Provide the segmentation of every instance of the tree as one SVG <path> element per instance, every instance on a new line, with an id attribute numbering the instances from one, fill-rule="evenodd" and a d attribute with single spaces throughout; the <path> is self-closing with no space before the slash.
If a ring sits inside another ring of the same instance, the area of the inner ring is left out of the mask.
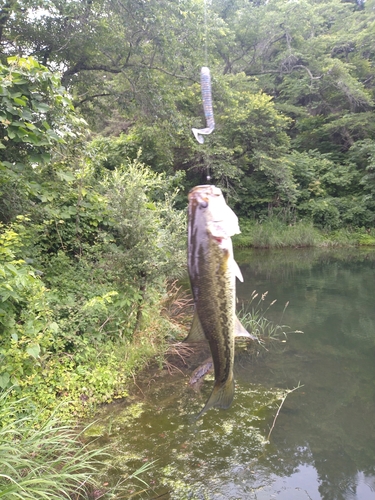
<path id="1" fill-rule="evenodd" d="M 10 220 L 18 211 L 17 204 L 22 204 L 28 197 L 36 194 L 40 188 L 38 181 L 39 167 L 50 162 L 52 153 L 57 153 L 57 147 L 62 147 L 68 138 L 75 139 L 83 122 L 80 118 L 75 115 L 71 102 L 65 90 L 61 85 L 59 77 L 49 71 L 32 58 L 9 57 L 6 65 L 0 64 L 0 185 L 1 197 L 0 216 L 3 221 Z"/>

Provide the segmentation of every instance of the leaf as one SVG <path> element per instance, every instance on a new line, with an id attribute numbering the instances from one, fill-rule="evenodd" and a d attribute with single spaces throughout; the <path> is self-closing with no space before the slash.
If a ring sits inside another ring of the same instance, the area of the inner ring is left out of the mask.
<path id="1" fill-rule="evenodd" d="M 43 161 L 42 156 L 41 154 L 35 153 L 31 153 L 29 157 L 31 162 L 34 163 L 41 163 Z"/>
<path id="2" fill-rule="evenodd" d="M 42 153 L 41 155 L 43 163 L 47 163 L 51 161 L 51 155 L 48 153 Z"/>
<path id="3" fill-rule="evenodd" d="M 59 329 L 59 327 L 57 323 L 55 322 L 51 322 L 49 326 L 50 330 L 54 333 L 58 333 Z"/>
<path id="4" fill-rule="evenodd" d="M 14 139 L 16 136 L 16 131 L 10 128 L 7 129 L 7 134 L 9 138 L 10 139 Z"/>
<path id="5" fill-rule="evenodd" d="M 19 76 L 15 76 L 17 77 L 14 77 L 13 82 L 14 84 L 21 85 L 28 83 L 30 83 L 26 79 Z"/>
<path id="6" fill-rule="evenodd" d="M 8 269 L 12 274 L 16 276 L 18 275 L 18 271 L 16 267 L 12 264 L 11 263 L 7 263 L 4 267 Z"/>
<path id="7" fill-rule="evenodd" d="M 8 373 L 4 373 L 0 375 L 0 387 L 5 390 L 8 385 L 10 380 L 10 375 Z"/>
<path id="8" fill-rule="evenodd" d="M 60 170 L 56 172 L 57 176 L 62 180 L 69 182 L 71 182 L 75 180 L 75 176 L 71 173 L 69 172 L 65 172 Z"/>
<path id="9" fill-rule="evenodd" d="M 39 357 L 41 349 L 39 344 L 34 344 L 32 345 L 31 345 L 26 348 L 26 352 L 31 356 L 36 359 Z"/>
<path id="10" fill-rule="evenodd" d="M 45 113 L 49 111 L 50 110 L 50 106 L 44 103 L 41 103 L 37 101 L 33 100 L 33 108 L 38 111 L 42 113 Z"/>
<path id="11" fill-rule="evenodd" d="M 27 122 L 25 122 L 24 125 L 25 126 L 31 130 L 35 130 L 36 128 L 34 124 Z"/>
<path id="12" fill-rule="evenodd" d="M 13 101 L 17 104 L 21 106 L 25 106 L 27 105 L 27 101 L 24 99 L 19 98 L 17 97 L 13 97 Z"/>

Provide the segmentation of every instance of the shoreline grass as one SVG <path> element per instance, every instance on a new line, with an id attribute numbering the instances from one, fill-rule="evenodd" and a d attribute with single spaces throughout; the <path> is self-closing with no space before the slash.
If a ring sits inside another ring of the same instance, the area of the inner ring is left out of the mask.
<path id="1" fill-rule="evenodd" d="M 240 219 L 241 234 L 233 237 L 233 244 L 235 248 L 292 248 L 315 247 L 356 246 L 375 246 L 375 229 L 355 228 L 343 228 L 333 231 L 327 231 L 319 229 L 313 225 L 311 221 L 299 221 L 293 224 L 288 224 L 281 220 L 275 217 L 271 217 L 264 221 L 259 222 L 252 220 Z"/>
<path id="2" fill-rule="evenodd" d="M 83 443 L 82 436 L 85 430 L 79 432 L 70 426 L 61 424 L 54 416 L 42 420 L 39 414 L 25 414 L 25 407 L 28 403 L 27 399 L 10 400 L 8 391 L 0 394 L 0 414 L 7 419 L 0 422 L 0 497 L 9 500 L 17 499 L 32 500 L 44 499 L 49 500 L 59 500 L 64 499 L 84 500 L 97 498 L 94 493 L 98 486 L 96 480 L 97 468 L 104 451 L 100 448 L 94 449 Z M 9 416 L 15 417 L 10 420 Z"/>

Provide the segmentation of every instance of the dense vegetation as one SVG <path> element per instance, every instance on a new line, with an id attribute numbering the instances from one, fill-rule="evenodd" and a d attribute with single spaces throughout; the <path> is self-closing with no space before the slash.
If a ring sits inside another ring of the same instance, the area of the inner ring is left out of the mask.
<path id="1" fill-rule="evenodd" d="M 245 234 L 236 241 L 238 245 L 278 246 L 315 244 L 333 236 L 336 242 L 374 243 L 375 207 L 375 122 L 373 118 L 375 86 L 374 47 L 375 1 L 301 0 L 288 2 L 278 0 L 5 0 L 0 5 L 0 393 L 0 450 L 2 457 L 0 496 L 10 498 L 85 497 L 95 454 L 87 451 L 67 428 L 57 426 L 52 414 L 56 410 L 59 420 L 84 415 L 98 404 L 127 395 L 127 379 L 152 355 L 161 352 L 165 341 L 176 336 L 177 327 L 160 312 L 168 295 L 168 283 L 185 273 L 185 197 L 190 186 L 205 182 L 208 170 L 214 183 L 221 186 L 241 219 Z M 216 130 L 201 146 L 195 142 L 190 127 L 204 127 L 198 74 L 202 65 L 211 67 Z"/>
<path id="2" fill-rule="evenodd" d="M 67 411 L 80 415 L 93 405 L 126 395 L 126 377 L 170 335 L 174 327 L 159 315 L 167 281 L 180 276 L 184 269 L 186 191 L 193 185 L 206 182 L 207 166 L 214 183 L 221 186 L 246 227 L 256 229 L 265 246 L 276 245 L 274 236 L 290 227 L 295 239 L 284 240 L 296 245 L 314 243 L 324 237 L 316 230 L 354 232 L 358 243 L 372 242 L 375 213 L 375 143 L 374 108 L 375 76 L 373 40 L 375 32 L 374 2 L 328 0 L 272 1 L 224 0 L 5 0 L 0 9 L 0 387 L 28 397 L 48 415 L 58 400 L 74 401 Z M 199 82 L 200 66 L 211 67 L 216 129 L 203 145 L 196 144 L 190 127 L 204 127 Z"/>

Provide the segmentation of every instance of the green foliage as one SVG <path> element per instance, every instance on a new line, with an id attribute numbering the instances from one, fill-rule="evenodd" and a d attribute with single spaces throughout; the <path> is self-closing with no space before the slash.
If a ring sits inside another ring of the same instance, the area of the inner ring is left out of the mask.
<path id="1" fill-rule="evenodd" d="M 253 82 L 243 74 L 229 75 L 222 79 L 218 93 L 217 131 L 212 140 L 210 162 L 213 178 L 218 181 L 220 185 L 227 186 L 230 181 L 241 195 L 240 203 L 248 197 L 247 185 L 255 176 L 260 194 L 266 188 L 271 193 L 270 202 L 277 199 L 287 203 L 293 203 L 295 196 L 295 189 L 289 163 L 284 161 L 283 157 L 288 150 L 289 142 L 286 132 L 288 120 L 277 111 L 269 96 L 261 92 L 255 90 Z M 224 145 L 227 150 L 227 164 L 232 166 L 232 171 L 237 172 L 235 176 L 222 171 L 223 159 L 219 148 Z M 258 192 L 255 196 L 259 198 Z"/>
<path id="2" fill-rule="evenodd" d="M 119 168 L 124 158 L 138 159 L 156 171 L 175 175 L 176 170 L 186 172 L 185 190 L 195 184 L 205 182 L 208 168 L 213 181 L 223 187 L 239 215 L 263 217 L 271 210 L 297 208 L 298 215 L 311 218 L 328 227 L 360 224 L 370 228 L 375 207 L 367 195 L 372 195 L 374 186 L 372 161 L 365 151 L 375 136 L 372 109 L 375 96 L 372 41 L 374 28 L 373 11 L 369 2 L 360 9 L 353 3 L 330 0 L 324 4 L 310 0 L 295 5 L 282 2 L 216 2 L 207 6 L 207 34 L 204 23 L 204 3 L 193 0 L 148 2 L 99 0 L 84 2 L 63 0 L 56 11 L 49 3 L 35 15 L 41 1 L 11 3 L 2 20 L 2 38 L 9 54 L 25 45 L 46 66 L 63 68 L 63 82 L 68 83 L 76 102 L 95 129 L 109 137 L 96 139 L 90 148 L 91 162 L 98 170 Z M 190 128 L 204 126 L 198 75 L 202 64 L 210 65 L 216 130 L 202 147 L 194 141 Z M 4 192 L 4 221 L 25 210 L 25 192 L 39 194 L 40 181 L 29 170 L 22 175 L 22 187 L 13 175 L 12 193 Z M 17 83 L 7 98 L 14 109 L 32 109 L 32 102 Z M 34 110 L 32 125 L 37 130 L 16 126 L 14 140 L 28 139 L 21 127 L 30 135 L 43 129 L 43 115 Z M 61 125 L 67 117 L 60 116 L 58 126 L 46 120 L 57 137 L 74 128 Z M 49 107 L 46 118 L 62 104 L 46 93 L 41 102 Z M 32 146 L 34 154 L 40 155 L 39 148 L 50 148 L 20 142 L 19 154 Z M 67 176 L 75 165 L 74 158 L 57 171 Z M 361 205 L 358 214 L 347 208 L 354 200 Z M 45 174 L 43 198 L 48 197 L 48 180 Z M 12 165 L 12 172 L 20 172 L 21 159 Z M 50 79 L 41 65 L 38 75 Z M 13 101 L 13 97 L 28 103 L 23 107 Z M 51 94 L 58 96 L 59 90 L 55 88 Z M 9 171 L 4 178 L 10 183 Z"/>
<path id="3" fill-rule="evenodd" d="M 7 221 L 25 209 L 24 205 L 29 198 L 38 194 L 40 190 L 39 165 L 47 164 L 51 159 L 51 153 L 61 154 L 63 145 L 69 140 L 75 140 L 80 134 L 80 128 L 84 122 L 75 115 L 72 104 L 60 82 L 60 78 L 32 58 L 10 57 L 7 65 L 0 64 L 0 193 L 2 199 L 0 205 L 0 219 Z"/>
<path id="4" fill-rule="evenodd" d="M 287 223 L 279 216 L 272 216 L 261 221 L 240 219 L 241 234 L 233 237 L 234 246 L 238 248 L 244 247 L 265 248 L 302 247 L 317 246 L 323 242 L 322 236 L 310 221 L 296 221 Z"/>
<path id="5" fill-rule="evenodd" d="M 332 203 L 333 199 L 331 198 L 325 198 L 317 200 L 312 199 L 308 203 L 300 205 L 300 210 L 310 217 L 313 222 L 317 225 L 321 227 L 325 227 L 331 229 L 337 229 L 340 225 L 340 214 L 338 208 Z"/>
<path id="6" fill-rule="evenodd" d="M 370 194 L 373 196 L 375 193 L 375 141 L 370 139 L 366 139 L 362 141 L 358 141 L 349 149 L 349 157 L 356 165 L 362 176 L 360 182 L 361 186 L 365 192 Z"/>
<path id="7" fill-rule="evenodd" d="M 158 317 L 158 308 L 167 278 L 180 275 L 185 261 L 185 216 L 172 207 L 176 190 L 164 175 L 156 174 L 136 160 L 127 162 L 121 169 L 103 172 L 103 180 L 93 185 L 99 171 L 86 164 L 83 154 L 74 173 L 67 171 L 64 163 L 57 163 L 39 170 L 41 191 L 28 219 L 21 216 L 15 223 L 2 226 L 1 243 L 0 291 L 2 300 L 0 311 L 0 388 L 14 387 L 14 398 L 18 392 L 29 396 L 42 413 L 49 413 L 59 400 L 71 401 L 70 406 L 60 407 L 64 418 L 69 414 L 81 415 L 103 402 L 127 395 L 126 382 L 131 373 L 142 366 L 156 349 L 155 338 L 161 345 L 168 325 Z M 137 341 L 134 336 L 141 327 L 144 333 L 150 328 L 150 342 Z"/>
<path id="8" fill-rule="evenodd" d="M 65 127 L 57 131 L 52 129 L 49 121 L 56 122 L 73 110 L 72 103 L 68 99 L 57 75 L 50 72 L 31 57 L 26 58 L 10 57 L 7 65 L 0 65 L 1 91 L 1 99 L 0 118 L 2 125 L 0 149 L 6 149 L 13 143 L 24 145 L 23 151 L 27 152 L 27 144 L 36 147 L 48 147 L 57 142 L 63 142 L 66 135 L 71 135 L 72 131 Z M 33 156 L 32 161 L 39 162 L 47 160 L 42 156 Z"/>
<path id="9" fill-rule="evenodd" d="M 148 283 L 156 279 L 179 276 L 184 265 L 185 257 L 185 214 L 173 210 L 173 204 L 177 191 L 173 187 L 173 182 L 169 181 L 165 176 L 156 174 L 137 160 L 108 175 L 103 182 L 112 212 L 112 216 L 117 222 L 116 230 L 117 234 L 116 241 L 122 253 L 121 257 L 114 254 L 114 258 L 119 257 L 121 268 L 132 279 L 136 278 L 141 279 Z"/>
<path id="10" fill-rule="evenodd" d="M 34 500 L 42 499 L 53 500 L 64 498 L 84 499 L 95 486 L 95 470 L 99 464 L 99 455 L 103 453 L 103 449 L 91 450 L 80 441 L 81 436 L 68 427 L 60 425 L 55 418 L 41 419 L 37 413 L 25 415 L 25 409 L 29 402 L 23 398 L 14 402 L 9 398 L 9 394 L 2 392 L 0 398 L 0 498 L 11 500 L 21 499 Z"/>
<path id="11" fill-rule="evenodd" d="M 364 194 L 361 185 L 365 177 L 361 175 L 354 162 L 336 163 L 331 159 L 330 155 L 322 154 L 317 151 L 310 151 L 301 153 L 294 151 L 290 156 L 294 176 L 297 182 L 298 203 L 297 214 L 303 217 L 307 217 L 320 227 L 334 230 L 344 225 L 348 225 L 352 227 L 370 227 L 374 220 L 373 203 L 370 195 Z M 360 148 L 353 148 L 352 159 L 358 158 L 355 151 L 362 155 Z M 366 190 L 371 190 L 371 184 Z"/>
<path id="12" fill-rule="evenodd" d="M 27 377 L 32 377 L 36 366 L 40 366 L 41 356 L 45 355 L 51 344 L 53 333 L 57 326 L 53 321 L 46 297 L 47 291 L 34 269 L 23 260 L 15 257 L 22 246 L 21 238 L 24 232 L 24 226 L 18 223 L 6 228 L 1 227 L 0 240 L 1 255 L 0 268 L 0 294 L 1 298 L 0 317 L 0 388 L 4 389 L 9 386 L 14 385 L 19 386 Z"/>

